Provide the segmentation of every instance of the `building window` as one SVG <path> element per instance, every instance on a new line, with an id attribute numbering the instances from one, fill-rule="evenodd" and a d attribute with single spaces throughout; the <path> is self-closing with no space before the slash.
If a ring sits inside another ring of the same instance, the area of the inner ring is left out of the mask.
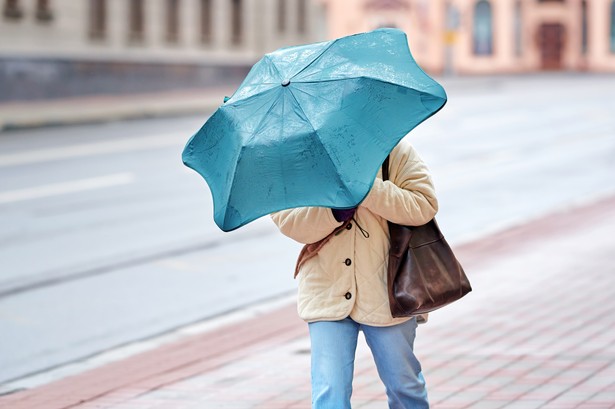
<path id="1" fill-rule="evenodd" d="M 36 18 L 38 21 L 45 22 L 51 21 L 53 18 L 53 14 L 51 10 L 50 4 L 50 0 L 37 0 L 36 5 Z"/>
<path id="2" fill-rule="evenodd" d="M 94 40 L 100 40 L 106 38 L 106 25 L 107 15 L 106 4 L 106 0 L 89 0 L 89 37 Z"/>
<path id="3" fill-rule="evenodd" d="M 307 9 L 306 0 L 298 0 L 297 11 L 298 15 L 296 16 L 298 17 L 297 28 L 298 33 L 303 34 L 305 34 L 306 30 L 307 22 Z"/>
<path id="4" fill-rule="evenodd" d="M 485 0 L 477 1 L 474 11 L 473 40 L 473 46 L 474 54 L 479 55 L 493 55 L 493 49 L 492 14 L 492 8 L 490 2 Z"/>
<path id="5" fill-rule="evenodd" d="M 5 0 L 4 4 L 3 13 L 4 17 L 8 19 L 19 19 L 23 17 L 23 11 L 18 0 Z"/>
<path id="6" fill-rule="evenodd" d="M 610 52 L 615 54 L 615 0 L 611 1 L 610 14 Z"/>
<path id="7" fill-rule="evenodd" d="M 581 3 L 581 54 L 586 55 L 588 51 L 588 38 L 587 15 L 587 0 L 582 0 Z"/>
<path id="8" fill-rule="evenodd" d="M 202 44 L 209 44 L 212 40 L 212 0 L 200 0 L 200 36 Z"/>
<path id="9" fill-rule="evenodd" d="M 278 0 L 277 3 L 277 28 L 278 32 L 283 33 L 286 29 L 286 13 L 287 15 L 286 8 L 287 0 Z"/>
<path id="10" fill-rule="evenodd" d="M 523 52 L 523 13 L 522 4 L 521 0 L 517 0 L 515 3 L 514 16 L 514 32 L 515 50 L 515 54 L 517 57 L 521 57 Z"/>
<path id="11" fill-rule="evenodd" d="M 132 42 L 139 42 L 143 41 L 144 37 L 144 4 L 143 0 L 129 0 L 129 40 Z"/>
<path id="12" fill-rule="evenodd" d="M 231 42 L 233 45 L 237 45 L 241 44 L 243 31 L 242 22 L 242 4 L 241 0 L 231 0 Z"/>
<path id="13" fill-rule="evenodd" d="M 179 16 L 180 0 L 166 0 L 166 38 L 168 42 L 173 43 L 178 42 L 179 38 Z"/>

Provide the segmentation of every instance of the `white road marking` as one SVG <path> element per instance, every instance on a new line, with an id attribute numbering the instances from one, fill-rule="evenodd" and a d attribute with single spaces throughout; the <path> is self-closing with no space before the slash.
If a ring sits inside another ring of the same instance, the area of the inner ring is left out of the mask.
<path id="1" fill-rule="evenodd" d="M 136 179 L 133 173 L 126 172 L 97 177 L 77 180 L 66 182 L 50 184 L 4 192 L 0 192 L 0 204 L 10 203 L 33 199 L 60 195 L 70 193 L 92 190 L 133 183 Z"/>
<path id="2" fill-rule="evenodd" d="M 0 167 L 4 167 L 64 159 L 87 156 L 124 152 L 137 151 L 170 146 L 174 145 L 183 147 L 183 143 L 188 141 L 189 137 L 187 136 L 181 139 L 176 134 L 163 134 L 155 136 L 125 139 L 114 141 L 108 141 L 50 148 L 32 150 L 16 153 L 0 155 Z"/>

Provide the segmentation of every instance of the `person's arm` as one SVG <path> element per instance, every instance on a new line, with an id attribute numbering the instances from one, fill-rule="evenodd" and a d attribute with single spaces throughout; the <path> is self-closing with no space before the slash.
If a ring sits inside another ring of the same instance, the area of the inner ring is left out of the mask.
<path id="1" fill-rule="evenodd" d="M 414 226 L 422 225 L 430 221 L 437 213 L 438 205 L 432 180 L 427 167 L 418 154 L 409 144 L 400 145 L 395 155 L 391 154 L 389 168 L 390 180 L 385 181 L 376 177 L 373 187 L 361 205 L 385 219 L 398 224 Z"/>
<path id="2" fill-rule="evenodd" d="M 271 214 L 272 219 L 282 233 L 287 236 L 303 244 L 308 244 L 316 242 L 324 238 L 342 224 L 335 219 L 331 209 L 323 207 L 303 207 L 299 208 L 284 210 Z"/>

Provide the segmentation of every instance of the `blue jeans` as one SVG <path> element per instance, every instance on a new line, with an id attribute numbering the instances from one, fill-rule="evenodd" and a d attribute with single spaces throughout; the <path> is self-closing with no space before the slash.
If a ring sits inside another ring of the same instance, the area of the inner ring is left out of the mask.
<path id="1" fill-rule="evenodd" d="M 417 325 L 415 318 L 401 324 L 385 327 L 377 327 L 359 324 L 349 318 L 338 321 L 320 321 L 309 324 L 311 344 L 312 408 L 317 409 L 350 409 L 355 355 L 359 330 L 363 331 L 366 341 L 372 352 L 379 375 L 386 388 L 389 408 L 402 409 L 420 409 L 429 408 L 425 383 L 419 362 L 412 351 Z"/>

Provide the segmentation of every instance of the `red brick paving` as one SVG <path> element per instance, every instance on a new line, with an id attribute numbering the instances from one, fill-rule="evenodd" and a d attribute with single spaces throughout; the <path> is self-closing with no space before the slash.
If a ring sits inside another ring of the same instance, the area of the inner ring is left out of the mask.
<path id="1" fill-rule="evenodd" d="M 432 314 L 429 323 L 419 327 L 416 349 L 423 365 L 433 408 L 521 409 L 615 408 L 615 238 L 615 196 L 588 205 L 554 214 L 458 247 L 457 252 L 473 283 L 474 291 L 460 302 Z M 191 336 L 159 348 L 27 391 L 0 397 L 0 408 L 12 409 L 109 408 L 115 409 L 278 408 L 309 408 L 309 343 L 306 326 L 297 318 L 294 304 L 261 316 L 205 333 Z M 367 409 L 386 408 L 386 400 L 367 347 L 362 342 L 357 352 L 353 407 Z"/>

